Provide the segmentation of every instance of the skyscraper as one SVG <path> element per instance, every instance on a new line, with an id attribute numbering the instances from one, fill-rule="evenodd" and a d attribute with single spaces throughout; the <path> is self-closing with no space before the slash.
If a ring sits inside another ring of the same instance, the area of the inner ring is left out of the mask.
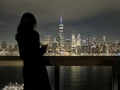
<path id="1" fill-rule="evenodd" d="M 71 40 L 70 39 L 66 39 L 65 42 L 65 51 L 70 53 L 71 51 Z"/>
<path id="2" fill-rule="evenodd" d="M 77 46 L 81 46 L 81 38 L 79 33 L 77 36 Z"/>
<path id="3" fill-rule="evenodd" d="M 107 36 L 103 35 L 103 45 L 107 44 L 106 43 L 106 37 Z"/>
<path id="4" fill-rule="evenodd" d="M 7 49 L 7 45 L 6 41 L 3 41 L 2 44 L 2 49 Z"/>
<path id="5" fill-rule="evenodd" d="M 81 50 L 81 38 L 79 33 L 77 36 L 77 45 L 76 43 L 77 47 L 77 54 L 80 54 Z"/>
<path id="6" fill-rule="evenodd" d="M 52 37 L 50 36 L 44 36 L 43 41 L 43 42 L 41 43 L 46 44 L 48 45 L 46 53 L 45 52 L 46 55 L 52 53 Z"/>
<path id="7" fill-rule="evenodd" d="M 60 17 L 59 30 L 59 43 L 60 53 L 64 51 L 64 31 L 63 33 L 64 26 L 63 28 L 64 24 L 63 26 L 63 20 L 61 15 Z"/>
<path id="8" fill-rule="evenodd" d="M 43 44 L 47 44 L 49 46 L 47 47 L 52 47 L 52 36 L 44 36 L 43 40 Z"/>
<path id="9" fill-rule="evenodd" d="M 74 54 L 78 53 L 77 52 L 77 43 L 76 36 L 76 32 L 72 32 L 72 38 L 71 42 L 72 40 L 71 44 L 72 43 L 71 47 L 73 55 Z"/>

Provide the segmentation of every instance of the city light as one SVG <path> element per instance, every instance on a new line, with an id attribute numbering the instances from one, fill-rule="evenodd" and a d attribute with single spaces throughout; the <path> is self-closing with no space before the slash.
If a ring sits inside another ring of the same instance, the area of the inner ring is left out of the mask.
<path id="1" fill-rule="evenodd" d="M 5 86 L 2 90 L 23 90 L 24 84 L 22 84 L 14 83 L 16 84 L 10 83 L 9 84 Z"/>
<path id="2" fill-rule="evenodd" d="M 47 53 L 46 51 L 45 56 L 120 56 L 120 42 L 119 40 L 115 40 L 110 42 L 107 41 L 107 38 L 110 38 L 106 36 L 105 35 L 101 36 L 101 41 L 97 40 L 97 37 L 91 37 L 89 34 L 86 39 L 82 39 L 82 34 L 73 31 L 71 34 L 71 38 L 65 38 L 64 35 L 64 28 L 63 19 L 61 15 L 59 19 L 58 32 L 58 36 L 56 37 L 48 36 L 44 36 L 40 43 L 44 45 L 44 44 L 48 44 Z M 9 45 L 8 45 L 6 41 L 3 41 L 0 49 L 0 56 L 19 56 L 19 51 L 18 46 L 17 44 L 13 46 Z"/>

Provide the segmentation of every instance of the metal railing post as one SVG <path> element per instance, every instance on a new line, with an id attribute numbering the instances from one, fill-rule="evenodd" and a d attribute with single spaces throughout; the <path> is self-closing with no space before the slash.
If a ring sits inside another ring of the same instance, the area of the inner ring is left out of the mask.
<path id="1" fill-rule="evenodd" d="M 59 66 L 55 66 L 55 90 L 60 90 L 60 67 Z"/>
<path id="2" fill-rule="evenodd" d="M 120 78 L 119 73 L 119 66 L 118 65 L 114 65 L 112 66 L 113 72 L 112 70 L 113 74 L 113 82 L 112 83 L 113 87 L 112 85 L 112 90 L 119 90 L 118 87 L 119 89 L 119 84 L 118 86 L 119 82 L 119 76 Z"/>

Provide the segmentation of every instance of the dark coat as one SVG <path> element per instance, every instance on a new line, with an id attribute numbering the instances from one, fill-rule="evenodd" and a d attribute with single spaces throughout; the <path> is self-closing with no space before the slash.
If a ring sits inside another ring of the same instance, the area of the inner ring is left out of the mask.
<path id="1" fill-rule="evenodd" d="M 39 34 L 34 30 L 29 30 L 29 32 L 20 32 L 16 34 L 16 39 L 18 43 L 19 50 L 20 56 L 24 63 L 23 70 L 23 75 L 24 83 L 25 87 L 24 85 L 24 90 L 51 90 L 49 81 L 47 72 L 45 64 L 45 60 L 43 56 L 43 55 L 46 51 L 46 47 L 42 46 L 40 49 L 40 45 Z"/>

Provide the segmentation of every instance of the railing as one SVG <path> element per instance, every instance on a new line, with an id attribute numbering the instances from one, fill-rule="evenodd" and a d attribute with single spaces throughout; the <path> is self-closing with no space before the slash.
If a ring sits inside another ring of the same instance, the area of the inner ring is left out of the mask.
<path id="1" fill-rule="evenodd" d="M 51 64 L 47 66 L 55 66 L 55 90 L 59 90 L 59 84 L 60 86 L 59 80 L 60 76 L 59 78 L 60 73 L 59 70 L 60 72 L 59 66 L 112 66 L 113 70 L 113 79 L 112 86 L 113 84 L 112 88 L 113 86 L 112 90 L 119 90 L 119 83 L 117 82 L 120 82 L 120 57 L 118 56 L 75 56 L 77 57 L 73 56 L 45 56 L 46 60 L 50 60 L 49 61 Z M 7 57 L 1 56 L 0 59 L 0 66 L 4 66 L 8 65 L 13 66 L 22 66 L 23 64 L 22 60 L 19 60 L 21 59 L 17 56 L 5 56 Z M 12 62 L 9 62 L 10 61 Z"/>

